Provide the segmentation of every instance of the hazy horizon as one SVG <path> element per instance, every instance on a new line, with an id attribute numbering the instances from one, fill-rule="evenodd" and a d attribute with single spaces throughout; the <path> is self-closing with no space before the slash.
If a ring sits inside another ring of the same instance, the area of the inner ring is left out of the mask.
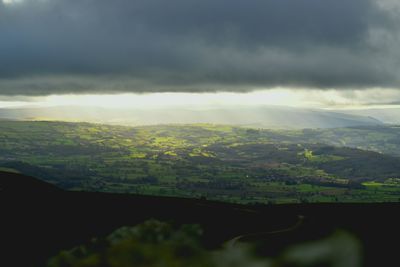
<path id="1" fill-rule="evenodd" d="M 336 110 L 400 108 L 399 42 L 400 38 L 399 3 L 392 0 L 333 0 L 321 2 L 314 0 L 281 1 L 273 0 L 264 1 L 252 0 L 245 3 L 217 0 L 183 2 L 179 0 L 166 1 L 88 0 L 79 1 L 55 0 L 1 0 L 0 5 L 0 62 L 0 108 L 66 106 L 156 109 L 173 108 L 223 108 L 227 106 L 243 107 L 269 105 Z"/>

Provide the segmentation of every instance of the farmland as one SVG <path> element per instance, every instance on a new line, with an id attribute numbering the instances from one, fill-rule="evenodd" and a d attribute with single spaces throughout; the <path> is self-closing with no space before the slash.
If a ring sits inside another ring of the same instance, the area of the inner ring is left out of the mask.
<path id="1" fill-rule="evenodd" d="M 223 125 L 200 124 L 188 125 L 167 125 L 132 127 L 82 123 L 18 121 L 0 121 L 0 170 L 14 171 L 37 177 L 68 190 L 111 192 L 166 196 L 192 197 L 239 203 L 256 203 L 343 202 L 394 202 L 400 199 L 400 140 L 400 128 L 392 126 L 326 129 L 315 129 L 284 131 L 280 130 L 265 130 Z"/>

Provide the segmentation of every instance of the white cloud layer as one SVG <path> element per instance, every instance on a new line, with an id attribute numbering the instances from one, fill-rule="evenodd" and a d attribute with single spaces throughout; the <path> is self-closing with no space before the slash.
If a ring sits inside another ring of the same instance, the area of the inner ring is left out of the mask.
<path id="1" fill-rule="evenodd" d="M 266 90 L 243 93 L 226 92 L 224 93 L 159 93 L 139 94 L 127 93 L 123 94 L 93 95 L 87 94 L 51 95 L 47 96 L 19 97 L 12 96 L 4 97 L 0 97 L 0 108 L 21 107 L 48 107 L 71 106 L 94 107 L 120 109 L 146 109 L 150 110 L 167 108 L 172 109 L 178 108 L 195 109 L 205 109 L 227 107 L 236 107 L 234 108 L 257 106 L 285 106 L 307 108 L 342 109 L 356 109 L 400 107 L 400 91 L 395 89 L 386 89 L 378 88 L 366 90 L 342 91 L 344 90 L 314 90 L 300 89 L 294 90 L 282 88 L 277 88 L 270 90 Z"/>

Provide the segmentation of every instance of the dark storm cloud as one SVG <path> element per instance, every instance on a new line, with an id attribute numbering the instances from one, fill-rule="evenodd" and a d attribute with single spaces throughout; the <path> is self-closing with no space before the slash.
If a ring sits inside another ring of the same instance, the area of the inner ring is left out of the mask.
<path id="1" fill-rule="evenodd" d="M 0 4 L 0 94 L 16 94 L 29 95 L 77 92 L 117 92 L 130 91 L 137 92 L 160 91 L 247 91 L 255 88 L 279 86 L 329 88 L 400 87 L 399 74 L 400 58 L 397 48 L 400 44 L 399 16 L 395 8 L 397 3 L 390 0 L 242 0 L 27 0 L 13 4 Z"/>

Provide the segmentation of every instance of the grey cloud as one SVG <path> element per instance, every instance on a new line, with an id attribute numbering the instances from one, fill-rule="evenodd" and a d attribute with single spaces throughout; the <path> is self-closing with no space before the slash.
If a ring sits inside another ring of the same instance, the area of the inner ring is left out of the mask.
<path id="1" fill-rule="evenodd" d="M 26 0 L 14 5 L 0 4 L 0 95 L 42 95 L 56 93 L 110 92 L 191 91 L 244 91 L 256 88 L 279 86 L 346 89 L 350 88 L 389 87 L 400 87 L 400 58 L 397 48 L 400 44 L 399 17 L 390 0 L 218 0 Z"/>

